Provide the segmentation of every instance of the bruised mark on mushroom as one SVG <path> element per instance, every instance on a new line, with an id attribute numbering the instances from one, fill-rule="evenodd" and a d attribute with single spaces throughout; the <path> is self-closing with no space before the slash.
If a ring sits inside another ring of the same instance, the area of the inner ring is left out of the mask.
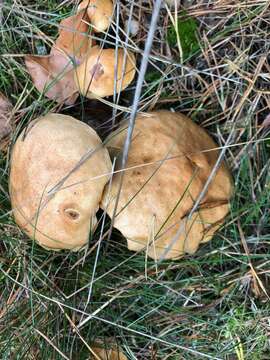
<path id="1" fill-rule="evenodd" d="M 91 75 L 94 80 L 98 80 L 104 73 L 104 70 L 102 64 L 98 63 L 96 63 L 90 70 Z"/>
<path id="2" fill-rule="evenodd" d="M 66 215 L 67 216 L 72 220 L 77 220 L 80 216 L 79 212 L 77 210 L 70 208 L 68 208 L 64 210 L 64 212 Z"/>
<path id="3" fill-rule="evenodd" d="M 142 160 L 144 161 L 142 162 L 146 164 L 149 163 L 152 161 L 151 157 L 147 156 L 144 156 Z"/>

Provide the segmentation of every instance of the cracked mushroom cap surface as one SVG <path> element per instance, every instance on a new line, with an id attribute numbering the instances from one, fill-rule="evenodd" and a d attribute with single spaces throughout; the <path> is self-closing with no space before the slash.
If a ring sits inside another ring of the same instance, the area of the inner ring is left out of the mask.
<path id="1" fill-rule="evenodd" d="M 212 180 L 207 192 L 194 213 L 189 214 L 196 200 L 200 194 L 216 162 L 219 152 L 217 146 L 204 129 L 200 127 L 184 115 L 165 111 L 159 111 L 137 116 L 118 205 L 114 222 L 114 226 L 126 237 L 129 249 L 134 251 L 145 250 L 152 259 L 170 258 L 179 258 L 186 253 L 193 254 L 197 249 L 200 243 L 209 241 L 220 226 L 229 209 L 228 203 L 231 196 L 233 187 L 230 174 L 224 162 L 221 165 Z M 107 145 L 112 157 L 116 156 L 116 171 L 121 169 L 121 155 L 127 132 L 127 122 L 109 136 Z M 111 186 L 107 185 L 103 197 L 102 208 L 112 217 L 120 181 L 120 173 L 115 172 Z"/>
<path id="2" fill-rule="evenodd" d="M 16 222 L 27 235 L 38 242 L 42 247 L 53 250 L 68 249 L 75 251 L 83 247 L 88 241 L 89 233 L 93 231 L 97 222 L 96 215 L 105 185 L 108 180 L 111 169 L 111 163 L 108 152 L 104 147 L 99 137 L 92 128 L 70 116 L 55 114 L 49 114 L 35 120 L 20 134 L 12 150 L 9 188 L 13 212 Z"/>
<path id="3" fill-rule="evenodd" d="M 135 58 L 133 54 L 129 52 L 126 52 L 122 49 L 118 49 L 117 53 L 115 49 L 102 49 L 95 45 L 92 49 L 89 55 L 82 64 L 77 67 L 75 73 L 74 71 L 75 80 L 79 92 L 88 98 L 103 97 L 109 96 L 114 94 L 115 89 L 117 93 L 121 90 L 124 90 L 132 81 L 135 75 Z M 116 74 L 115 67 L 116 62 L 117 64 L 117 72 Z"/>

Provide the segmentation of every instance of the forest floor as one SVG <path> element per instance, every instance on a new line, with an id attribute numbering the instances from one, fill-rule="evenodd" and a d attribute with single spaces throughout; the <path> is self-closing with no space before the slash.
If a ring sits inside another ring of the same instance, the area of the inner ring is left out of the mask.
<path id="1" fill-rule="evenodd" d="M 0 4 L 0 91 L 8 97 L 17 111 L 12 136 L 1 153 L 0 222 L 0 359 L 90 359 L 90 345 L 96 342 L 117 344 L 128 359 L 155 360 L 207 359 L 250 360 L 270 359 L 270 218 L 269 214 L 270 192 L 269 158 L 270 150 L 269 116 L 270 98 L 270 59 L 269 55 L 270 15 L 270 1 L 258 0 L 213 0 L 182 1 L 178 8 L 165 6 L 161 9 L 139 105 L 140 110 L 169 109 L 182 112 L 208 131 L 221 148 L 227 147 L 225 157 L 234 179 L 235 189 L 226 221 L 210 242 L 201 246 L 195 255 L 176 260 L 165 260 L 157 264 L 152 260 L 146 261 L 144 253 L 137 254 L 127 250 L 126 241 L 115 229 L 110 239 L 104 239 L 100 247 L 95 247 L 100 235 L 98 230 L 94 235 L 86 252 L 49 252 L 27 239 L 15 223 L 12 214 L 8 190 L 9 158 L 11 146 L 22 126 L 37 117 L 50 111 L 71 114 L 93 126 L 103 138 L 110 130 L 112 113 L 120 118 L 128 114 L 132 101 L 136 80 L 118 99 L 108 98 L 102 102 L 80 98 L 73 106 L 59 105 L 40 94 L 34 87 L 24 64 L 24 54 L 43 54 L 48 51 L 46 38 L 55 39 L 60 20 L 74 12 L 76 7 L 75 1 L 37 0 L 6 0 Z M 153 1 L 117 1 L 113 25 L 109 31 L 112 41 L 123 40 L 127 20 L 132 12 L 133 33 L 124 45 L 136 53 L 138 68 L 148 33 L 153 9 Z M 99 40 L 107 46 L 106 37 L 99 36 Z M 82 319 L 86 319 L 83 326 L 75 327 Z"/>

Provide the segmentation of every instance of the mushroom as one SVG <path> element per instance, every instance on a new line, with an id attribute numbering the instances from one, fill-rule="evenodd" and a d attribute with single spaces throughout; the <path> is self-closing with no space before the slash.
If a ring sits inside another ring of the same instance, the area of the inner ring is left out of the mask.
<path id="1" fill-rule="evenodd" d="M 146 250 L 148 256 L 154 259 L 178 259 L 186 253 L 193 254 L 197 249 L 200 243 L 209 241 L 222 223 L 229 209 L 228 203 L 232 193 L 232 183 L 230 174 L 224 162 L 221 165 L 212 180 L 205 195 L 200 202 L 195 212 L 191 211 L 207 180 L 218 158 L 217 146 L 204 129 L 198 126 L 184 115 L 165 111 L 159 111 L 137 116 L 132 140 L 118 203 L 114 220 L 114 226 L 126 237 L 129 249 L 135 251 Z M 116 171 L 111 184 L 106 186 L 101 207 L 112 217 L 114 212 L 121 176 L 121 153 L 127 132 L 127 122 L 108 137 L 108 148 L 111 156 L 116 156 Z"/>
<path id="2" fill-rule="evenodd" d="M 12 150 L 9 186 L 12 208 L 16 222 L 29 237 L 35 240 L 44 248 L 56 250 L 65 249 L 78 250 L 88 243 L 89 233 L 94 231 L 97 222 L 96 215 L 105 185 L 108 180 L 111 169 L 111 163 L 107 149 L 103 145 L 99 137 L 92 128 L 70 116 L 58 114 L 49 114 L 32 122 L 19 136 Z"/>
<path id="3" fill-rule="evenodd" d="M 103 32 L 109 27 L 113 13 L 113 4 L 111 0 L 85 0 L 80 3 L 80 4 L 78 8 L 79 12 L 86 9 L 91 25 L 92 25 L 95 32 Z"/>
<path id="4" fill-rule="evenodd" d="M 95 346 L 91 347 L 92 353 L 93 351 L 93 356 L 89 358 L 92 360 L 96 359 L 103 360 L 127 360 L 127 358 L 121 350 L 114 345 L 109 345 L 114 347 L 109 347 L 104 348 L 100 347 L 100 344 L 96 344 Z"/>
<path id="5" fill-rule="evenodd" d="M 135 75 L 135 59 L 133 54 L 129 52 L 125 52 L 123 49 L 119 49 L 117 53 L 115 49 L 102 49 L 97 46 L 92 49 L 90 53 L 83 63 L 76 68 L 75 73 L 75 79 L 79 92 L 83 95 L 89 98 L 102 97 L 109 96 L 114 94 L 114 89 L 118 92 L 126 88 L 132 81 Z M 115 66 L 117 63 L 117 72 L 115 75 Z"/>

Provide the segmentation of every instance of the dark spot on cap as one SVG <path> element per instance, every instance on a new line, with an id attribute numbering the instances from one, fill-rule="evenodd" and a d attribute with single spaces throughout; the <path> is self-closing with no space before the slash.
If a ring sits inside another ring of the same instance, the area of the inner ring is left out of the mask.
<path id="1" fill-rule="evenodd" d="M 65 209 L 64 212 L 66 215 L 67 217 L 68 215 L 69 219 L 73 220 L 77 220 L 80 216 L 79 212 L 78 211 L 74 209 L 68 208 L 69 209 Z"/>
<path id="2" fill-rule="evenodd" d="M 144 156 L 142 160 L 143 160 L 143 163 L 150 163 L 152 161 L 151 157 L 147 156 Z"/>
<path id="3" fill-rule="evenodd" d="M 98 80 L 104 73 L 104 70 L 102 64 L 98 63 L 97 63 L 91 68 L 90 72 L 92 76 L 92 77 L 94 80 Z"/>

